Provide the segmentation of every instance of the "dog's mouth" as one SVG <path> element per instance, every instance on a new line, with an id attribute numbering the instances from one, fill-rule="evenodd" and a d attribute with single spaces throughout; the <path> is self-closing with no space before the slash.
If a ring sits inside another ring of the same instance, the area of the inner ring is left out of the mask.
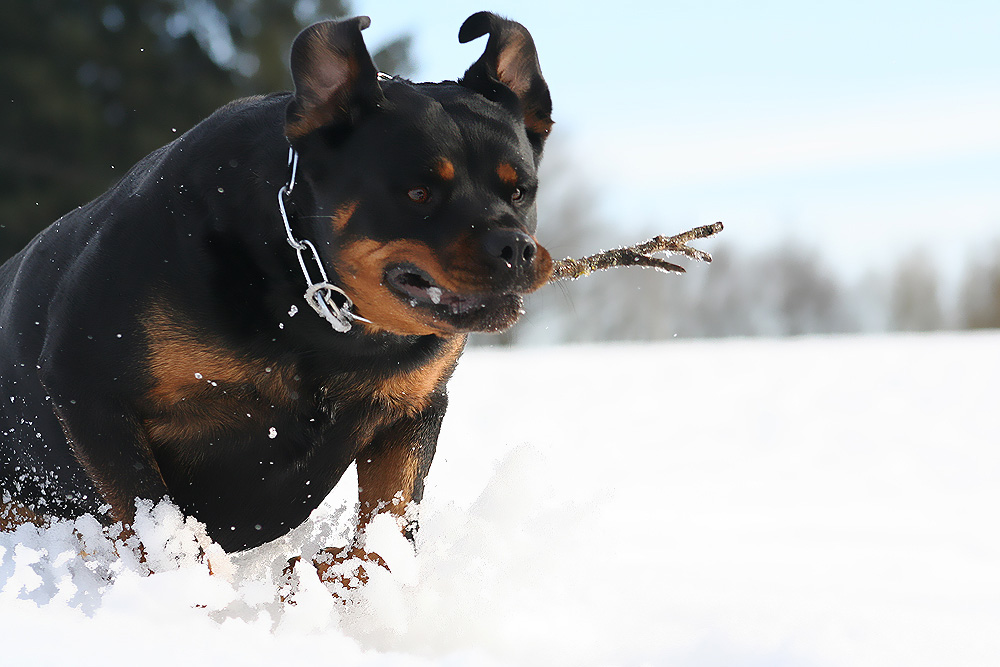
<path id="1" fill-rule="evenodd" d="M 461 331 L 500 331 L 512 325 L 522 312 L 522 296 L 516 293 L 494 294 L 458 293 L 442 287 L 426 272 L 411 264 L 400 264 L 389 268 L 384 275 L 384 283 L 404 301 L 413 308 L 428 312 L 437 320 L 447 323 L 451 328 Z"/>

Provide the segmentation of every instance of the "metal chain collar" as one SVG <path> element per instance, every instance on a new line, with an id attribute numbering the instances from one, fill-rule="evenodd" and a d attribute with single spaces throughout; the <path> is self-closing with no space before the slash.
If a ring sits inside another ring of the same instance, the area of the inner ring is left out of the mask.
<path id="1" fill-rule="evenodd" d="M 341 333 L 350 331 L 353 320 L 370 321 L 352 312 L 353 302 L 343 290 L 330 283 L 318 251 L 314 244 L 307 239 L 297 240 L 292 231 L 285 205 L 295 187 L 298 159 L 298 153 L 290 146 L 288 161 L 290 172 L 289 181 L 278 191 L 278 206 L 285 229 L 287 241 L 295 250 L 307 287 L 304 296 L 307 302 L 318 315 L 329 322 L 334 330 Z M 310 250 L 313 261 L 321 278 L 319 281 L 314 280 L 307 266 L 305 249 Z M 338 306 L 338 300 L 343 302 Z"/>

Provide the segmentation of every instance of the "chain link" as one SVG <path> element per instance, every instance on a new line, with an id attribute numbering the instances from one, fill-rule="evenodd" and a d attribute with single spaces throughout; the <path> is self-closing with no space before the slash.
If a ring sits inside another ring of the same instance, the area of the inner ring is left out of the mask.
<path id="1" fill-rule="evenodd" d="M 319 253 L 314 244 L 307 239 L 297 240 L 293 234 L 286 208 L 286 203 L 295 187 L 299 154 L 290 146 L 288 162 L 290 173 L 289 181 L 278 192 L 278 206 L 285 229 L 287 242 L 296 252 L 299 264 L 307 285 L 304 296 L 307 302 L 316 313 L 330 323 L 333 329 L 341 333 L 350 331 L 353 320 L 370 321 L 352 312 L 353 302 L 343 290 L 330 283 Z M 314 280 L 308 268 L 305 252 L 308 248 L 311 252 L 311 256 L 320 276 L 320 281 Z M 339 306 L 334 297 L 335 293 L 344 302 Z"/>

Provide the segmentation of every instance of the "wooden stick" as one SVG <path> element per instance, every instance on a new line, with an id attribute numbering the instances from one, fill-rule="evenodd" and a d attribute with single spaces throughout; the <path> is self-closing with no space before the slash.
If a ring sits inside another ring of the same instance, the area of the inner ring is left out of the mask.
<path id="1" fill-rule="evenodd" d="M 650 255 L 657 253 L 680 254 L 697 261 L 711 262 L 712 258 L 710 254 L 686 245 L 691 241 L 714 236 L 723 230 L 723 223 L 717 222 L 710 225 L 705 225 L 671 237 L 658 236 L 647 241 L 626 247 L 613 249 L 578 259 L 568 258 L 554 262 L 553 271 L 549 281 L 574 280 L 594 272 L 620 266 L 639 266 L 653 268 L 664 272 L 685 273 L 685 268 Z"/>

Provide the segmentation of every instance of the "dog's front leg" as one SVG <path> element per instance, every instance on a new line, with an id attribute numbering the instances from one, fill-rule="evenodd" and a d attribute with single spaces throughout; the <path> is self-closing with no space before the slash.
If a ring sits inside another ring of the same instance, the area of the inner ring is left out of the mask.
<path id="1" fill-rule="evenodd" d="M 96 517 L 107 525 L 121 521 L 125 535 L 130 534 L 135 516 L 137 499 L 149 500 L 155 503 L 168 495 L 167 487 L 148 441 L 145 431 L 124 400 L 103 396 L 99 402 L 89 400 L 95 390 L 89 382 L 69 377 L 44 368 L 41 379 L 71 451 L 98 491 L 100 498 L 87 503 L 95 508 L 101 505 L 110 506 L 110 510 Z"/>
<path id="2" fill-rule="evenodd" d="M 403 419 L 384 431 L 358 454 L 357 463 L 360 508 L 357 534 L 362 534 L 366 526 L 376 514 L 385 512 L 394 515 L 406 537 L 413 543 L 417 526 L 416 518 L 406 512 L 412 503 L 419 503 L 423 497 L 424 483 L 434 455 L 446 405 L 446 397 L 442 395 L 430 408 L 416 417 Z"/>
<path id="3" fill-rule="evenodd" d="M 346 586 L 367 581 L 368 576 L 365 565 L 388 567 L 379 555 L 367 550 L 362 540 L 367 526 L 378 513 L 387 513 L 395 517 L 404 535 L 413 543 L 418 523 L 410 508 L 413 503 L 419 503 L 423 495 L 425 478 L 430 468 L 447 403 L 446 397 L 443 393 L 435 397 L 428 409 L 416 416 L 399 420 L 381 432 L 357 456 L 357 467 L 359 490 L 359 512 L 355 543 L 350 546 L 324 549 L 312 560 L 321 579 L 328 582 L 338 582 Z M 363 562 L 346 574 L 340 565 L 350 559 L 359 559 Z"/>
<path id="4" fill-rule="evenodd" d="M 168 496 L 168 491 L 143 429 L 126 412 L 103 416 L 100 409 L 89 408 L 85 403 L 79 406 L 56 405 L 55 410 L 72 451 L 95 485 L 104 501 L 110 506 L 110 522 L 121 521 L 126 531 L 130 531 L 135 517 L 137 499 L 149 500 L 155 503 Z"/>

